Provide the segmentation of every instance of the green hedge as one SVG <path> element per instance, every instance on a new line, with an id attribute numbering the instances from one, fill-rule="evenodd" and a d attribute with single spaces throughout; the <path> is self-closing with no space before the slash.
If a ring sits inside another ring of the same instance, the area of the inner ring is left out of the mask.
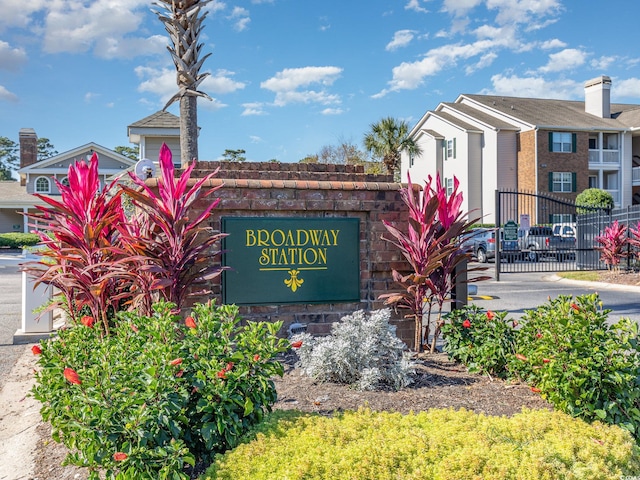
<path id="1" fill-rule="evenodd" d="M 18 233 L 13 232 L 9 233 L 0 233 L 0 248 L 22 249 L 24 247 L 37 245 L 40 241 L 39 235 L 28 233 Z"/>
<path id="2" fill-rule="evenodd" d="M 636 444 L 629 433 L 618 427 L 596 423 L 590 424 L 562 413 L 542 410 L 526 410 L 510 418 L 487 416 L 464 410 L 432 410 L 408 415 L 364 410 L 344 413 L 330 418 L 293 412 L 277 413 L 262 425 L 254 440 L 219 456 L 201 480 L 235 480 L 240 479 L 263 480 L 283 479 L 328 480 L 365 479 L 369 480 L 480 479 L 617 479 L 640 474 L 640 461 Z"/>

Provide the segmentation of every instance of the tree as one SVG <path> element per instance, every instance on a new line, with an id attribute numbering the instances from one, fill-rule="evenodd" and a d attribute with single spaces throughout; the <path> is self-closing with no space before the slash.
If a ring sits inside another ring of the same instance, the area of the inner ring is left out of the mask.
<path id="1" fill-rule="evenodd" d="M 0 180 L 14 180 L 12 177 L 12 171 L 17 169 L 19 165 L 19 148 L 18 144 L 7 137 L 0 137 Z"/>
<path id="2" fill-rule="evenodd" d="M 337 145 L 326 145 L 322 146 L 318 154 L 308 155 L 299 161 L 299 163 L 317 163 L 347 165 L 360 165 L 364 167 L 364 172 L 368 174 L 377 174 L 381 173 L 381 162 L 369 159 L 366 153 L 362 151 L 359 147 L 350 141 L 344 140 L 340 140 Z"/>
<path id="3" fill-rule="evenodd" d="M 364 140 L 364 145 L 367 151 L 375 157 L 381 159 L 387 169 L 387 173 L 396 175 L 399 171 L 401 152 L 405 150 L 412 155 L 418 155 L 422 152 L 419 147 L 412 139 L 408 137 L 409 129 L 408 123 L 404 121 L 399 121 L 391 117 L 386 117 L 370 126 L 370 132 L 365 135 Z"/>
<path id="4" fill-rule="evenodd" d="M 137 161 L 139 158 L 139 144 L 134 147 L 126 146 L 115 146 L 114 151 L 133 160 Z"/>
<path id="5" fill-rule="evenodd" d="M 37 139 L 37 160 L 40 161 L 54 156 L 58 154 L 58 152 L 48 138 L 43 137 Z"/>
<path id="6" fill-rule="evenodd" d="M 596 209 L 603 209 L 608 210 L 614 207 L 614 198 L 610 193 L 604 190 L 596 188 L 588 188 L 576 196 L 577 214 L 584 214 L 593 212 Z M 589 208 L 579 208 L 581 207 L 591 207 Z"/>
<path id="7" fill-rule="evenodd" d="M 242 162 L 246 161 L 246 157 L 244 156 L 246 152 L 244 149 L 239 149 L 235 150 L 231 149 L 225 149 L 223 156 L 224 160 L 228 161 L 237 162 Z"/>
<path id="8" fill-rule="evenodd" d="M 203 97 L 211 100 L 210 96 L 198 90 L 199 85 L 210 73 L 199 73 L 202 65 L 210 53 L 199 59 L 203 44 L 199 42 L 204 20 L 208 12 L 202 13 L 202 8 L 212 0 L 158 0 L 155 4 L 165 9 L 166 15 L 161 12 L 154 12 L 162 22 L 169 35 L 172 45 L 167 47 L 171 55 L 177 71 L 177 84 L 179 91 L 167 102 L 164 109 L 179 100 L 180 110 L 180 133 L 181 163 L 183 168 L 187 166 L 188 162 L 198 158 L 198 144 L 197 97 Z"/>

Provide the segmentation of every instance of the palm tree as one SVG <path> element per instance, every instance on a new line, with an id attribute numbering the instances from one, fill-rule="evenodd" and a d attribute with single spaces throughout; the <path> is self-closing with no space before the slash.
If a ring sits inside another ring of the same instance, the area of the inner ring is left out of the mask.
<path id="1" fill-rule="evenodd" d="M 405 150 L 412 155 L 419 155 L 421 151 L 420 147 L 410 138 L 408 137 L 409 129 L 408 123 L 404 121 L 399 121 L 391 117 L 386 117 L 370 126 L 370 132 L 365 135 L 364 140 L 364 146 L 368 152 L 381 159 L 386 167 L 389 174 L 395 174 L 399 171 L 401 152 Z"/>
<path id="2" fill-rule="evenodd" d="M 178 99 L 180 103 L 180 133 L 181 163 L 184 168 L 190 160 L 198 158 L 198 149 L 197 100 L 198 96 L 212 100 L 207 94 L 198 90 L 200 84 L 210 73 L 200 73 L 200 68 L 210 53 L 199 59 L 203 44 L 198 42 L 203 28 L 202 24 L 208 12 L 201 13 L 201 8 L 212 0 L 157 0 L 156 5 L 164 8 L 166 12 L 154 12 L 163 23 L 170 37 L 172 45 L 167 47 L 171 55 L 177 71 L 177 85 L 180 89 L 165 105 L 164 110 Z"/>

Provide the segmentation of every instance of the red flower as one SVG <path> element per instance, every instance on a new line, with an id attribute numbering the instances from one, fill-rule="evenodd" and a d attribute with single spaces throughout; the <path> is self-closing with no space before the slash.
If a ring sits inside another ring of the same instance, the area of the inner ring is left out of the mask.
<path id="1" fill-rule="evenodd" d="M 226 372 L 230 371 L 233 368 L 234 364 L 233 362 L 228 362 L 224 370 Z"/>
<path id="2" fill-rule="evenodd" d="M 226 372 L 224 369 L 218 372 L 217 373 L 217 377 L 222 379 L 226 378 Z"/>
<path id="3" fill-rule="evenodd" d="M 551 360 L 547 358 L 543 358 L 543 363 L 549 363 L 550 361 Z"/>
<path id="4" fill-rule="evenodd" d="M 128 457 L 128 455 L 126 453 L 122 452 L 117 452 L 113 454 L 113 459 L 116 461 L 123 461 L 127 459 Z"/>
<path id="5" fill-rule="evenodd" d="M 576 304 L 575 303 L 571 303 L 570 308 L 577 312 L 581 311 L 580 310 L 580 307 Z"/>
<path id="6" fill-rule="evenodd" d="M 541 391 L 540 389 L 535 387 L 532 387 L 530 388 L 532 392 L 536 393 L 540 393 Z"/>
<path id="7" fill-rule="evenodd" d="M 81 318 L 81 323 L 85 326 L 92 328 L 95 322 L 94 318 L 91 316 L 86 315 Z"/>
<path id="8" fill-rule="evenodd" d="M 255 354 L 253 357 L 254 362 L 258 362 L 260 360 L 260 356 L 259 354 Z"/>
<path id="9" fill-rule="evenodd" d="M 296 349 L 301 347 L 303 343 L 300 339 L 299 341 L 292 342 L 291 345 L 292 348 L 296 348 Z"/>
<path id="10" fill-rule="evenodd" d="M 69 368 L 65 368 L 63 374 L 64 376 L 70 383 L 79 385 L 82 383 L 77 373 L 73 369 Z"/>
<path id="11" fill-rule="evenodd" d="M 185 320 L 185 324 L 188 328 L 195 329 L 196 327 L 196 323 L 192 316 L 188 316 Z"/>
<path id="12" fill-rule="evenodd" d="M 543 335 L 539 332 L 537 333 L 536 334 L 536 338 L 538 339 L 542 338 Z"/>
<path id="13" fill-rule="evenodd" d="M 488 320 L 492 320 L 495 316 L 495 314 L 490 310 L 488 310 L 486 314 L 486 316 Z"/>
<path id="14" fill-rule="evenodd" d="M 471 323 L 469 319 L 467 319 L 462 323 L 462 327 L 465 328 L 469 328 L 471 327 Z"/>
<path id="15" fill-rule="evenodd" d="M 527 357 L 519 353 L 515 354 L 515 356 L 518 360 L 524 361 L 527 361 Z"/>
<path id="16" fill-rule="evenodd" d="M 184 372 L 184 370 L 182 369 L 178 371 L 175 375 L 175 376 L 179 378 L 183 376 Z"/>
<path id="17" fill-rule="evenodd" d="M 181 358 L 176 358 L 170 362 L 170 365 L 175 366 L 180 365 L 182 363 L 183 359 Z"/>
<path id="18" fill-rule="evenodd" d="M 34 355 L 38 355 L 42 354 L 42 350 L 40 346 L 38 345 L 33 345 L 31 349 L 31 350 Z"/>
<path id="19" fill-rule="evenodd" d="M 137 333 L 138 331 L 138 329 L 135 324 L 130 324 L 132 330 Z"/>
<path id="20" fill-rule="evenodd" d="M 519 325 L 519 322 L 517 320 L 513 320 L 512 323 L 512 327 L 515 328 Z"/>

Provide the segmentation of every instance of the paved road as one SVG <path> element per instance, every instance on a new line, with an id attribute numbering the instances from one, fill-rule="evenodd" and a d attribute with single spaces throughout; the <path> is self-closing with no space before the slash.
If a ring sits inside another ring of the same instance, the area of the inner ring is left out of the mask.
<path id="1" fill-rule="evenodd" d="M 25 260 L 18 254 L 0 254 L 0 389 L 4 385 L 8 373 L 11 369 L 19 356 L 25 349 L 25 345 L 13 345 L 13 336 L 21 324 L 21 274 L 18 269 L 18 264 Z"/>
<path id="2" fill-rule="evenodd" d="M 479 296 L 490 296 L 495 298 L 487 300 L 475 297 L 471 302 L 483 308 L 495 310 L 508 310 L 513 317 L 520 317 L 527 309 L 534 309 L 547 301 L 549 297 L 554 298 L 560 295 L 571 295 L 576 296 L 584 294 L 598 292 L 605 308 L 613 310 L 609 315 L 609 320 L 616 321 L 622 317 L 628 317 L 640 323 L 640 287 L 618 286 L 595 283 L 573 282 L 560 279 L 551 272 L 527 272 L 525 273 L 501 273 L 500 281 L 490 280 L 477 283 Z M 493 277 L 492 265 L 489 270 L 482 273 Z"/>

